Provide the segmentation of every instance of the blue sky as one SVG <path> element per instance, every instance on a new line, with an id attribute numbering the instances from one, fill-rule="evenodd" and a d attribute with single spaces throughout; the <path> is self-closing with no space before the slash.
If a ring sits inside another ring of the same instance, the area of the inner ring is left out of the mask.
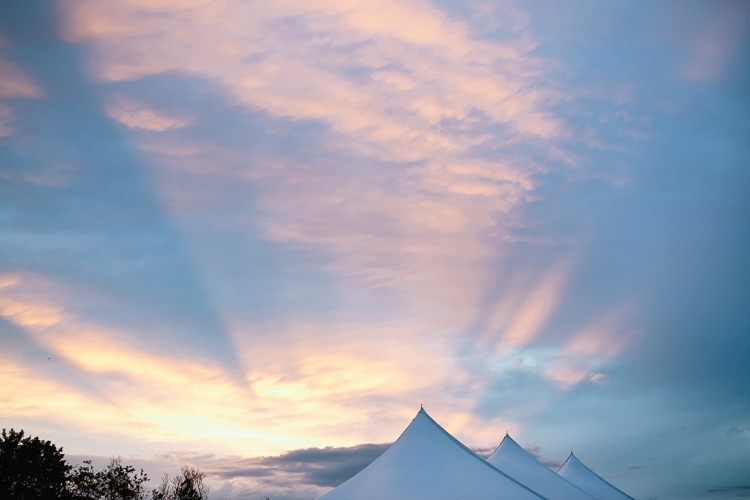
<path id="1" fill-rule="evenodd" d="M 750 485 L 749 265 L 750 8 L 746 2 L 500 2 L 486 1 L 280 2 L 135 0 L 3 2 L 0 12 L 0 268 L 0 415 L 4 424 L 50 439 L 75 456 L 122 455 L 157 470 L 188 461 L 210 472 L 217 495 L 254 494 L 301 500 L 313 498 L 396 438 L 423 403 L 436 420 L 470 447 L 491 448 L 508 432 L 550 463 L 562 463 L 571 448 L 588 465 L 636 498 L 723 498 L 742 494 Z"/>

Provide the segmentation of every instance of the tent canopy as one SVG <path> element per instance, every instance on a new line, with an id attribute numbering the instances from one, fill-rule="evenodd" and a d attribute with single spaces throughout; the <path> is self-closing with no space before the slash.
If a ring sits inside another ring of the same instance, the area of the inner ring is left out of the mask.
<path id="1" fill-rule="evenodd" d="M 398 439 L 377 459 L 356 475 L 324 495 L 318 500 L 353 500 L 376 499 L 403 500 L 500 500 L 504 499 L 523 500 L 537 500 L 543 497 L 495 468 L 462 444 L 436 423 L 424 410 L 420 409 L 416 416 Z"/>
<path id="2" fill-rule="evenodd" d="M 488 462 L 511 477 L 551 500 L 593 500 L 593 497 L 572 484 L 562 477 L 551 470 L 536 459 L 513 440 L 510 436 L 506 434 L 499 446 L 487 459 Z"/>

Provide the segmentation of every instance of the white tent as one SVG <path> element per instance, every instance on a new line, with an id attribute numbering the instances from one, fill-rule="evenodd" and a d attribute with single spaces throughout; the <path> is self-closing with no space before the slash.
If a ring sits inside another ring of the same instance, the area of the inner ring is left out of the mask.
<path id="1" fill-rule="evenodd" d="M 585 465 L 571 452 L 569 457 L 557 472 L 562 477 L 582 490 L 599 500 L 633 500 L 633 499 L 599 476 Z"/>
<path id="2" fill-rule="evenodd" d="M 519 500 L 544 498 L 492 466 L 440 427 L 422 408 L 399 438 L 377 459 L 356 475 L 329 492 L 321 496 L 320 500 L 498 500 L 506 499 Z"/>
<path id="3" fill-rule="evenodd" d="M 499 446 L 487 459 L 488 462 L 511 477 L 551 500 L 593 500 L 593 497 L 572 484 L 537 460 L 514 441 L 510 436 L 506 434 Z"/>

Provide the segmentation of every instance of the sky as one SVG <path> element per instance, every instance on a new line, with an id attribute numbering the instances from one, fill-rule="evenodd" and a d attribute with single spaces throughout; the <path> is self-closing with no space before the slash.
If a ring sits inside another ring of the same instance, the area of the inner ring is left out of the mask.
<path id="1" fill-rule="evenodd" d="M 364 2 L 337 0 L 25 0 L 0 2 L 0 425 L 49 439 L 74 458 L 118 456 L 157 474 L 189 463 L 206 472 L 215 498 L 312 500 L 365 466 L 397 438 L 422 405 L 443 427 L 469 446 L 486 451 L 498 445 L 506 432 L 554 468 L 572 451 L 592 469 L 637 499 L 708 499 L 746 496 L 750 487 L 750 140 L 750 3 L 743 1 L 595 1 L 391 0 Z"/>

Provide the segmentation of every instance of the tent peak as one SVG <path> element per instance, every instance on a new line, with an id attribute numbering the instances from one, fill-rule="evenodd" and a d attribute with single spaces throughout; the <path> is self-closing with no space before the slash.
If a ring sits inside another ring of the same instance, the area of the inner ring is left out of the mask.
<path id="1" fill-rule="evenodd" d="M 585 491 L 595 498 L 606 498 L 614 500 L 634 500 L 629 496 L 597 474 L 577 458 L 572 452 L 557 472 L 558 475 L 563 477 L 576 486 Z"/>
<path id="2" fill-rule="evenodd" d="M 501 443 L 487 459 L 490 464 L 538 493 L 542 496 L 551 500 L 595 500 L 590 495 L 575 486 L 540 462 L 538 458 L 518 444 L 507 432 Z"/>
<path id="3" fill-rule="evenodd" d="M 560 467 L 558 468 L 557 473 L 559 475 L 561 470 L 564 468 L 568 461 L 570 461 L 571 457 L 574 457 L 572 449 L 569 455 Z"/>
<path id="4" fill-rule="evenodd" d="M 486 500 L 490 498 L 508 498 L 530 500 L 541 500 L 540 495 L 514 478 L 495 468 L 449 433 L 427 414 L 421 404 L 419 411 L 412 421 L 393 444 L 365 468 L 320 498 L 326 500 L 367 500 L 375 498 L 394 498 L 414 500 Z"/>
<path id="5" fill-rule="evenodd" d="M 517 442 L 511 437 L 507 431 L 506 431 L 505 435 L 501 441 L 500 445 L 507 441 L 507 442 L 511 442 L 516 445 L 519 446 Z"/>

